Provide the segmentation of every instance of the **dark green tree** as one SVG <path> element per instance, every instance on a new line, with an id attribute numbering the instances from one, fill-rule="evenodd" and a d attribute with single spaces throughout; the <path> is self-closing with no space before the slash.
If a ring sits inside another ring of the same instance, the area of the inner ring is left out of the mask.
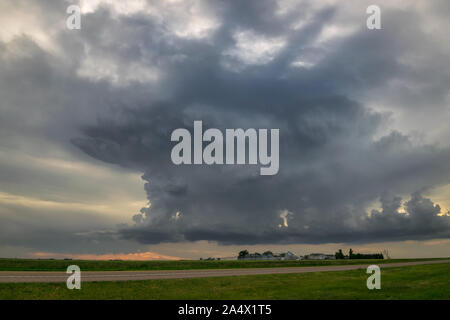
<path id="1" fill-rule="evenodd" d="M 335 253 L 336 260 L 337 259 L 345 259 L 345 257 L 342 251 L 342 249 L 339 249 L 338 252 Z"/>
<path id="2" fill-rule="evenodd" d="M 238 257 L 239 257 L 241 258 L 246 256 L 250 254 L 249 253 L 248 250 L 242 250 L 241 252 L 240 250 Z"/>

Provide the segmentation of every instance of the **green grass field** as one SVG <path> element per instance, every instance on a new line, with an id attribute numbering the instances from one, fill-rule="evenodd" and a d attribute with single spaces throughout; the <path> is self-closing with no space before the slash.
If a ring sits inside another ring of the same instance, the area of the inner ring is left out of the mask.
<path id="1" fill-rule="evenodd" d="M 381 273 L 381 290 L 367 290 L 366 281 L 369 275 L 363 270 L 275 275 L 265 275 L 187 279 L 154 280 L 113 282 L 90 282 L 82 283 L 81 290 L 68 290 L 64 284 L 47 283 L 43 284 L 37 283 L 16 284 L 6 283 L 0 283 L 0 299 L 450 299 L 450 263 L 425 265 L 384 269 Z"/>
<path id="2" fill-rule="evenodd" d="M 150 270 L 175 270 L 198 269 L 214 269 L 237 268 L 281 267 L 291 267 L 314 266 L 354 264 L 378 264 L 398 262 L 404 262 L 428 260 L 438 260 L 436 259 L 401 259 L 379 260 L 331 260 L 319 261 L 315 260 L 295 261 L 239 261 L 235 260 L 229 261 L 182 260 L 174 261 L 106 261 L 80 260 L 49 260 L 27 259 L 0 259 L 0 271 L 65 271 L 69 265 L 75 264 L 79 266 L 82 271 L 127 271 Z M 446 258 L 437 258 L 441 260 Z"/>

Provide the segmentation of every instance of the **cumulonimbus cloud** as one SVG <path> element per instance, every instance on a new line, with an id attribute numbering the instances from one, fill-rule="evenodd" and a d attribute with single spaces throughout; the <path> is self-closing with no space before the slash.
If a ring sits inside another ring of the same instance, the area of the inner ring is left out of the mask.
<path id="1" fill-rule="evenodd" d="M 414 38 L 404 36 L 402 25 L 405 16 L 395 9 L 386 8 L 384 24 L 389 31 L 372 32 L 357 28 L 346 36 L 317 41 L 330 21 L 340 21 L 338 7 L 334 6 L 311 10 L 300 32 L 292 27 L 292 23 L 303 16 L 302 10 L 294 10 L 284 18 L 264 10 L 271 2 L 261 2 L 243 5 L 232 3 L 219 7 L 224 21 L 204 39 L 188 39 L 175 36 L 156 36 L 162 26 L 151 24 L 155 31 L 144 52 L 164 68 L 159 85 L 162 91 L 140 105 L 127 105 L 111 115 L 104 115 L 96 125 L 84 128 L 84 136 L 73 139 L 73 143 L 90 155 L 101 160 L 144 171 L 145 187 L 151 206 L 143 208 L 134 218 L 135 225 L 120 230 L 124 238 L 147 243 L 206 240 L 229 244 L 240 243 L 297 243 L 354 242 L 441 238 L 450 237 L 450 217 L 419 192 L 429 188 L 449 183 L 450 169 L 450 149 L 431 144 L 417 144 L 406 134 L 395 130 L 382 132 L 390 117 L 389 113 L 371 109 L 357 98 L 374 91 L 382 92 L 386 83 L 400 81 L 411 83 L 424 81 L 424 76 L 414 78 L 413 74 L 419 69 L 431 75 L 434 71 L 421 65 L 413 66 L 405 59 L 412 48 L 422 48 L 416 41 L 428 37 L 420 27 L 416 25 Z M 276 176 L 262 177 L 257 174 L 258 166 L 175 166 L 170 160 L 170 133 L 177 128 L 192 128 L 193 120 L 202 120 L 206 128 L 280 128 L 280 171 Z M 270 50 L 270 40 L 261 44 L 270 54 L 267 59 L 243 59 L 236 32 L 251 30 L 256 39 L 278 39 L 276 50 Z M 438 81 L 430 83 L 438 90 L 424 90 L 430 101 L 442 100 L 446 92 Z M 290 210 L 289 223 L 285 225 L 279 214 L 280 210 Z M 379 198 L 383 209 L 370 211 L 368 206 Z M 295 63 L 302 56 L 311 60 L 307 67 Z M 248 19 L 243 20 L 237 8 L 248 13 Z M 435 42 L 435 52 L 445 49 Z M 449 70 L 441 70 L 440 77 L 446 77 Z M 431 49 L 425 54 L 434 55 Z M 172 219 L 177 212 L 180 218 Z"/>

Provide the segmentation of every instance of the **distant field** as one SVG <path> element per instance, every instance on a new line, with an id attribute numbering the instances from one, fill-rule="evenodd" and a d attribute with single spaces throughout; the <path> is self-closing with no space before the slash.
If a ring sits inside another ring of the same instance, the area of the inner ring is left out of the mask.
<path id="1" fill-rule="evenodd" d="M 81 290 L 68 290 L 64 283 L 0 283 L 0 299 L 392 299 L 450 299 L 450 263 L 381 269 L 381 290 L 368 290 L 366 286 L 367 275 L 365 270 L 359 270 L 332 272 L 322 272 L 303 274 L 279 274 L 250 276 L 185 279 L 112 282 L 100 282 L 82 283 Z"/>
<path id="2" fill-rule="evenodd" d="M 374 263 L 378 264 L 400 262 L 406 262 L 444 259 L 446 258 L 426 259 L 401 259 L 379 260 L 365 260 L 361 259 L 349 260 L 331 260 L 319 261 L 315 260 L 295 261 L 240 261 L 236 260 L 232 261 L 179 260 L 175 261 L 103 261 L 81 260 L 55 260 L 21 259 L 0 259 L 0 271 L 65 271 L 68 266 L 74 264 L 79 266 L 82 271 L 127 271 L 150 270 L 175 270 L 198 269 L 244 268 L 283 267 L 321 266 L 328 265 L 340 265 L 359 264 Z"/>

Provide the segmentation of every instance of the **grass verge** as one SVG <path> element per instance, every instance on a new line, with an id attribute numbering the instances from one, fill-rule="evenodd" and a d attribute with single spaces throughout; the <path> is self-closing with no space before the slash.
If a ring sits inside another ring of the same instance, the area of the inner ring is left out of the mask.
<path id="1" fill-rule="evenodd" d="M 382 269 L 381 274 L 381 290 L 367 290 L 366 281 L 369 275 L 363 270 L 357 270 L 333 272 L 322 272 L 298 274 L 284 274 L 186 279 L 154 280 L 113 282 L 83 282 L 81 290 L 68 290 L 65 284 L 47 283 L 0 283 L 0 299 L 220 299 L 341 299 L 450 299 L 450 263 L 443 264 L 425 265 Z"/>
<path id="2" fill-rule="evenodd" d="M 183 260 L 171 261 L 120 261 L 116 260 L 110 261 L 76 260 L 58 260 L 24 259 L 3 259 L 0 259 L 0 271 L 65 271 L 70 264 L 78 265 L 82 271 L 128 271 L 151 270 L 176 270 L 199 269 L 215 269 L 238 268 L 289 267 L 340 265 L 376 264 L 432 260 L 444 259 L 446 258 L 426 259 L 401 259 L 379 260 L 331 260 L 319 261 L 315 260 L 293 261 L 240 261 L 236 260 L 228 261 Z"/>

